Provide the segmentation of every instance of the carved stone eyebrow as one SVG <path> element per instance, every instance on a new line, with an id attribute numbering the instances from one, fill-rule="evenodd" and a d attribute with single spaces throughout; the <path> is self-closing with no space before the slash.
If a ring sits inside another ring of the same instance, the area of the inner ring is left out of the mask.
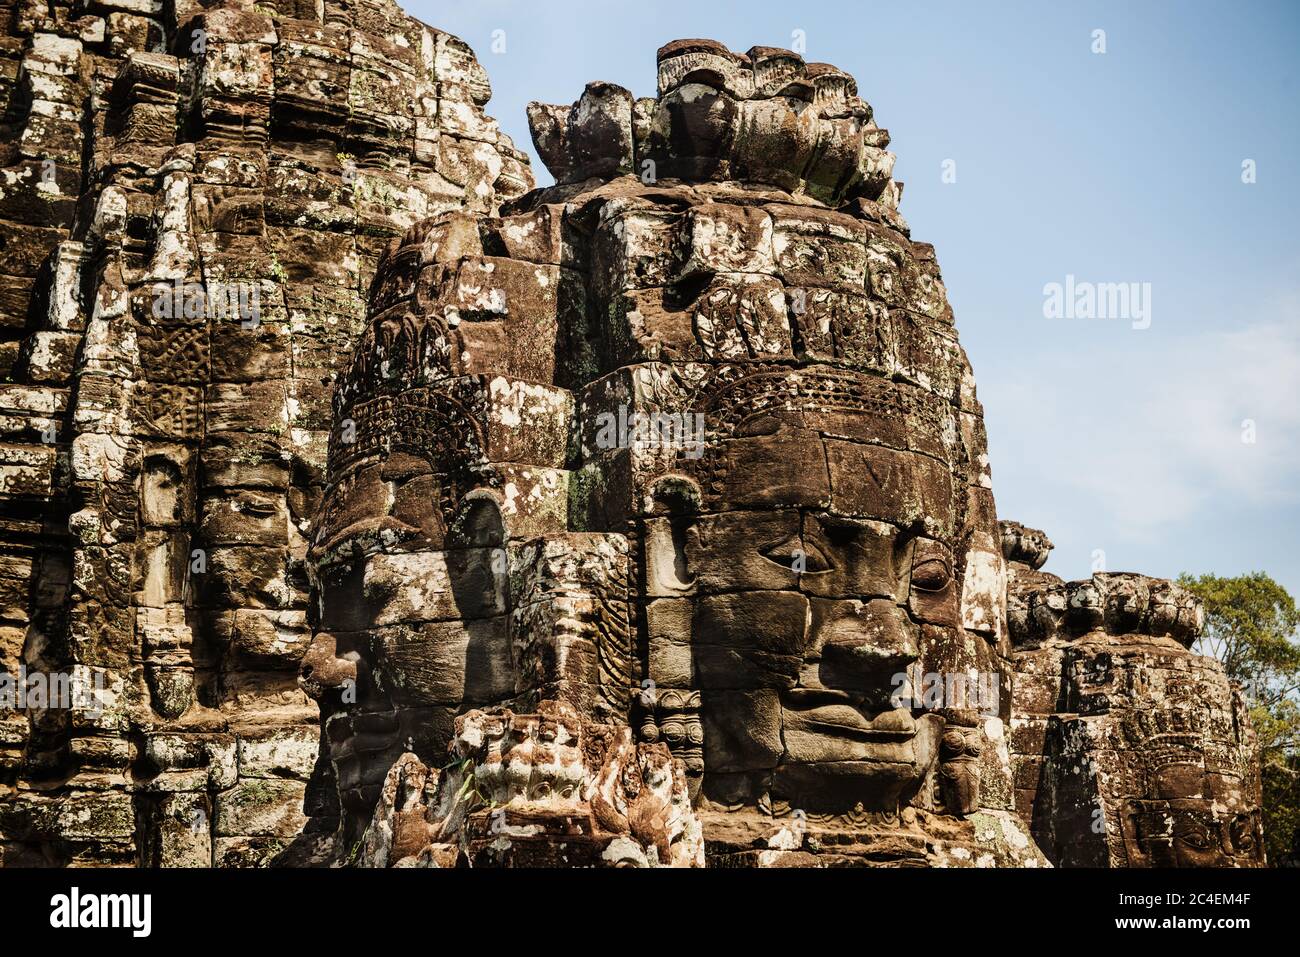
<path id="1" fill-rule="evenodd" d="M 871 523 L 866 520 L 856 519 L 849 517 L 820 512 L 814 514 L 818 521 L 825 529 L 842 533 L 856 533 L 869 527 Z"/>

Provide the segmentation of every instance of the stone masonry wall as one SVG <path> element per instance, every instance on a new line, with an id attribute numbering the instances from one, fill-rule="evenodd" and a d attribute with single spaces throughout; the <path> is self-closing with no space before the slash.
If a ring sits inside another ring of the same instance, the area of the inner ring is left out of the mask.
<path id="1" fill-rule="evenodd" d="M 466 44 L 407 17 L 389 0 L 196 3 L 189 0 L 54 0 L 0 4 L 0 608 L 0 674 L 57 673 L 102 692 L 93 708 L 32 706 L 0 712 L 0 864 L 238 865 L 263 863 L 300 831 L 318 746 L 318 710 L 296 685 L 296 667 L 308 640 L 303 555 L 323 477 L 333 377 L 361 326 L 373 265 L 391 238 L 421 219 L 460 208 L 486 213 L 532 186 L 527 160 L 483 112 L 491 87 Z"/>

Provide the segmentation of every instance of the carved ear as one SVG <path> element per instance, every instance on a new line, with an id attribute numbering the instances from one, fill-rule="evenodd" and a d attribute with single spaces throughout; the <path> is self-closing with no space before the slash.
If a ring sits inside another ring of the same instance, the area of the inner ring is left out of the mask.
<path id="1" fill-rule="evenodd" d="M 146 458 L 143 471 L 141 512 L 145 522 L 162 523 L 183 518 L 184 505 L 181 496 L 185 475 L 183 466 L 167 455 L 155 454 Z"/>
<path id="2" fill-rule="evenodd" d="M 447 544 L 452 547 L 480 547 L 499 548 L 504 546 L 507 536 L 500 504 L 495 493 L 487 489 L 476 489 L 464 495 L 457 507 L 447 532 Z"/>
<path id="3" fill-rule="evenodd" d="M 701 494 L 698 484 L 688 477 L 672 475 L 656 479 L 648 496 L 647 511 L 653 516 L 647 523 L 645 547 L 648 580 L 655 595 L 685 595 L 693 592 L 694 576 L 688 561 L 688 540 L 693 536 L 692 519 L 701 511 Z"/>
<path id="4" fill-rule="evenodd" d="M 652 515 L 674 517 L 686 517 L 698 514 L 702 507 L 702 495 L 698 484 L 691 478 L 679 475 L 666 475 L 655 480 L 647 497 L 646 508 L 647 513 Z"/>

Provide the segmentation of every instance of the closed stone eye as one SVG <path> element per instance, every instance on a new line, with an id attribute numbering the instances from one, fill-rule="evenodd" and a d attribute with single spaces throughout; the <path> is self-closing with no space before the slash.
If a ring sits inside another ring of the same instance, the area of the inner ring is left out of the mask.
<path id="1" fill-rule="evenodd" d="M 770 561 L 801 574 L 815 574 L 831 570 L 832 566 L 824 554 L 814 545 L 805 542 L 797 535 L 759 549 L 761 555 Z"/>
<path id="2" fill-rule="evenodd" d="M 1179 841 L 1191 849 L 1201 851 L 1209 849 L 1212 845 L 1212 839 L 1207 829 L 1203 825 L 1192 823 L 1176 830 L 1176 836 Z"/>

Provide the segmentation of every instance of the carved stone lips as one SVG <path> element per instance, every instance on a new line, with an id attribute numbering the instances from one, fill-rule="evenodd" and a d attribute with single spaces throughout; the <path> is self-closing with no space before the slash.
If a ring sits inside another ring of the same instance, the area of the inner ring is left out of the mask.
<path id="1" fill-rule="evenodd" d="M 787 715 L 808 731 L 827 734 L 848 735 L 866 740 L 906 741 L 916 734 L 916 724 L 910 713 L 904 709 L 882 711 L 872 719 L 846 696 L 836 692 L 815 691 L 811 692 L 793 689 L 783 695 L 782 705 Z"/>

